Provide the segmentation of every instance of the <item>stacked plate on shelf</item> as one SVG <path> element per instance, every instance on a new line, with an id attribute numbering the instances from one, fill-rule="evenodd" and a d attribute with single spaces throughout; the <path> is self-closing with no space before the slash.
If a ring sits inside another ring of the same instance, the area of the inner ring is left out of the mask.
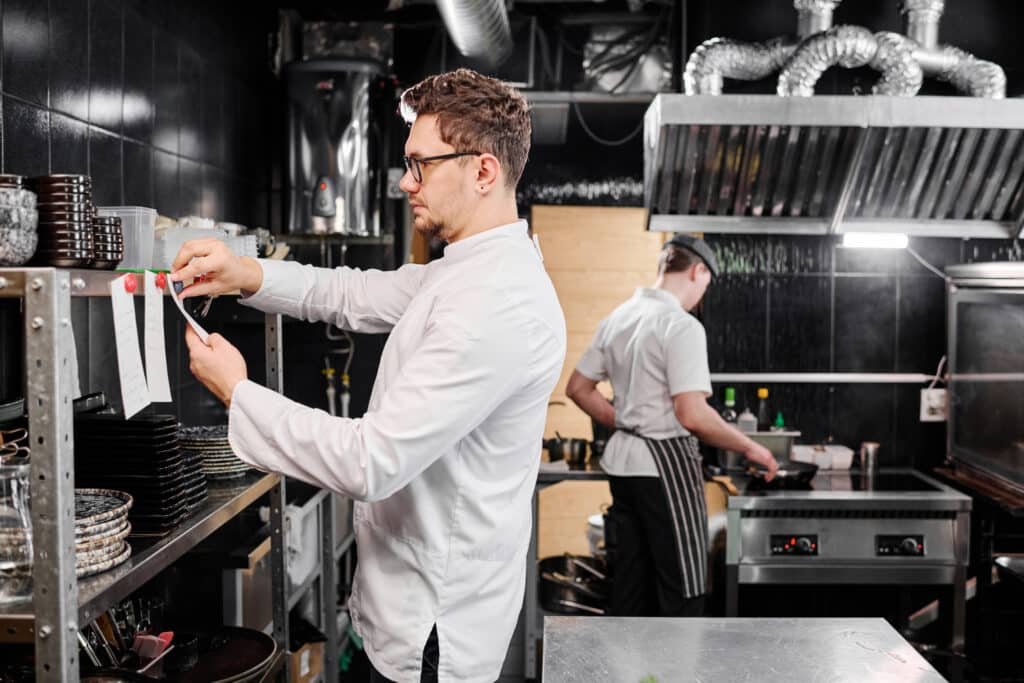
<path id="1" fill-rule="evenodd" d="M 179 436 L 182 451 L 201 458 L 203 471 L 209 479 L 225 479 L 243 476 L 251 467 L 237 458 L 228 441 L 228 425 L 214 425 L 212 426 L 181 426 Z"/>
<path id="2" fill-rule="evenodd" d="M 131 556 L 131 546 L 125 541 L 132 529 L 129 519 L 129 512 L 133 504 L 133 496 L 119 490 L 96 488 L 81 488 L 75 490 L 75 516 L 76 574 L 80 578 L 106 571 L 123 563 Z"/>
<path id="3" fill-rule="evenodd" d="M 90 265 L 94 257 L 94 249 L 92 221 L 95 216 L 95 209 L 92 202 L 92 182 L 90 176 L 80 175 L 54 174 L 29 178 L 25 184 L 37 194 L 38 225 L 39 243 L 33 260 L 33 264 L 63 267 L 84 267 Z"/>
<path id="4" fill-rule="evenodd" d="M 184 461 L 184 469 L 186 484 L 186 506 L 190 512 L 203 503 L 206 499 L 208 494 L 207 479 L 204 470 L 201 456 L 191 451 L 182 450 Z"/>
<path id="5" fill-rule="evenodd" d="M 94 259 L 91 267 L 98 269 L 114 269 L 122 259 L 124 255 L 124 242 L 120 217 L 114 216 L 95 216 L 92 220 L 94 251 Z"/>
<path id="6" fill-rule="evenodd" d="M 145 415 L 126 420 L 117 415 L 81 414 L 75 418 L 75 459 L 76 481 L 84 485 L 117 488 L 128 492 L 136 499 L 131 511 L 132 535 L 164 535 L 185 518 L 191 508 L 205 497 L 205 482 L 198 482 L 186 466 L 186 459 L 178 448 L 176 416 L 170 415 Z"/>

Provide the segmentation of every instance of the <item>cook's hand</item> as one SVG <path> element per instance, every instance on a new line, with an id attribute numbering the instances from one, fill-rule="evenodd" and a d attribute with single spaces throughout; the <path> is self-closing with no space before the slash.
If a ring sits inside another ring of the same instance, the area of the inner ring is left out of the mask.
<path id="1" fill-rule="evenodd" d="M 765 480 L 770 481 L 774 478 L 778 469 L 778 463 L 769 450 L 760 444 L 752 443 L 752 447 L 745 452 L 745 457 L 751 461 L 761 465 L 766 468 Z"/>
<path id="2" fill-rule="evenodd" d="M 185 337 L 190 356 L 190 370 L 196 378 L 229 408 L 234 389 L 238 383 L 247 379 L 247 367 L 244 359 L 237 349 L 219 334 L 211 334 L 208 339 L 209 346 L 203 343 L 191 326 L 186 326 Z"/>
<path id="3" fill-rule="evenodd" d="M 208 238 L 187 241 L 182 246 L 171 267 L 170 280 L 175 281 L 191 280 L 203 275 L 202 279 L 187 287 L 180 294 L 181 298 L 205 295 L 216 295 L 239 290 L 250 293 L 258 291 L 262 285 L 263 276 L 262 268 L 254 258 L 236 256 L 225 243 L 216 239 Z"/>

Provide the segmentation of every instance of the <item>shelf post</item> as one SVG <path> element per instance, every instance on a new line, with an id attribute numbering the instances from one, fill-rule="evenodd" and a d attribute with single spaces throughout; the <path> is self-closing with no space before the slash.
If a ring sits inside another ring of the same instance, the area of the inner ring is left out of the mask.
<path id="1" fill-rule="evenodd" d="M 285 477 L 281 476 L 279 483 L 270 490 L 271 566 L 273 633 L 275 640 L 282 652 L 287 653 L 289 644 L 288 623 L 288 608 L 287 604 L 288 592 L 285 558 L 286 548 L 286 530 L 284 522 L 284 514 L 286 502 L 285 491 Z M 281 316 L 277 314 L 267 314 L 265 318 L 266 386 L 273 391 L 283 392 L 283 380 L 282 369 L 283 361 Z M 285 657 L 285 680 L 289 677 L 289 659 Z"/>
<path id="2" fill-rule="evenodd" d="M 72 362 L 70 284 L 69 273 L 52 269 L 26 270 L 24 294 L 25 330 L 26 400 L 31 438 L 31 508 L 33 547 L 33 598 L 35 618 L 36 681 L 78 681 L 78 601 L 74 523 L 75 516 L 73 450 Z"/>
<path id="3" fill-rule="evenodd" d="M 327 640 L 324 650 L 324 683 L 338 683 L 338 653 L 339 636 L 337 629 L 337 561 L 334 555 L 334 551 L 337 544 L 335 524 L 335 508 L 337 504 L 335 492 L 328 491 L 320 506 L 322 535 L 321 540 L 321 600 L 320 598 L 322 627 Z"/>

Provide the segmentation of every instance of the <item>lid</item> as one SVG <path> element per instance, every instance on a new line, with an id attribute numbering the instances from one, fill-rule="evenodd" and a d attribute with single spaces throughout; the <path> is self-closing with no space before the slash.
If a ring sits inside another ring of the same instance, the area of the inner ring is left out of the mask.
<path id="1" fill-rule="evenodd" d="M 763 387 L 757 389 L 757 397 L 760 399 L 768 399 L 768 389 Z"/>
<path id="2" fill-rule="evenodd" d="M 735 387 L 725 387 L 725 403 L 730 406 L 735 404 Z"/>

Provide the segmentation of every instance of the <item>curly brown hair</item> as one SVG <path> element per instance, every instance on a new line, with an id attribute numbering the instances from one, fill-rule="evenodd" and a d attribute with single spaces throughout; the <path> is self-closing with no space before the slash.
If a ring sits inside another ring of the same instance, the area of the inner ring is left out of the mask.
<path id="1" fill-rule="evenodd" d="M 441 140 L 460 151 L 488 152 L 496 157 L 505 171 L 507 187 L 514 188 L 521 177 L 529 152 L 532 128 L 528 103 L 520 92 L 503 82 L 465 68 L 461 68 L 454 71 L 429 77 L 408 89 L 401 95 L 400 112 L 404 119 L 411 125 L 418 114 L 437 114 Z"/>

